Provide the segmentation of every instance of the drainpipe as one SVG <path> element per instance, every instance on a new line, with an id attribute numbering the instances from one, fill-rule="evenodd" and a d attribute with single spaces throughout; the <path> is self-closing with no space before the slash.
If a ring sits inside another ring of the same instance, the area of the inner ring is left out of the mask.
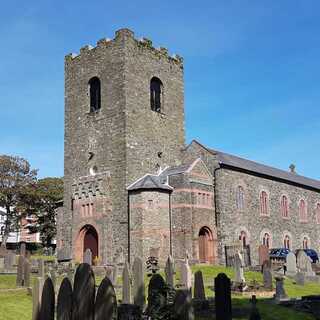
<path id="1" fill-rule="evenodd" d="M 128 235 L 128 262 L 130 266 L 130 250 L 131 252 L 130 243 L 131 245 L 130 236 L 130 201 L 129 192 L 128 190 L 127 197 L 127 221 L 128 219 L 127 223 L 128 231 L 127 237 Z"/>
<path id="2" fill-rule="evenodd" d="M 172 213 L 171 196 L 172 192 L 170 192 L 169 195 L 169 226 L 170 230 L 168 231 L 170 231 L 169 235 L 170 247 L 170 254 L 172 258 L 173 256 L 173 252 L 172 235 Z"/>

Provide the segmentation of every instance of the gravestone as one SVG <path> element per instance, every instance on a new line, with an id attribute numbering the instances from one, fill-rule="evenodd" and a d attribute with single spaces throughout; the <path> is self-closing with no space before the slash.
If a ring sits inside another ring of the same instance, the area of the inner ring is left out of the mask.
<path id="1" fill-rule="evenodd" d="M 44 277 L 45 275 L 44 260 L 42 259 L 38 259 L 38 273 L 39 277 Z"/>
<path id="2" fill-rule="evenodd" d="M 94 307 L 95 311 L 95 315 L 94 320 L 117 320 L 117 301 L 115 291 L 113 286 L 109 278 L 105 277 L 102 281 L 98 289 L 95 303 Z M 88 319 L 86 318 L 80 318 L 83 319 Z"/>
<path id="3" fill-rule="evenodd" d="M 188 263 L 188 261 L 187 261 L 181 264 L 181 282 L 183 289 L 190 290 L 191 290 L 192 284 L 192 272 Z"/>
<path id="4" fill-rule="evenodd" d="M 39 320 L 40 314 L 40 307 L 42 294 L 44 283 L 44 279 L 42 278 L 37 277 L 34 282 L 34 283 L 32 291 L 32 299 L 33 303 L 32 316 L 32 320 Z"/>
<path id="5" fill-rule="evenodd" d="M 26 257 L 26 243 L 22 242 L 20 245 L 20 255 L 24 257 Z"/>
<path id="6" fill-rule="evenodd" d="M 0 271 L 3 271 L 5 268 L 5 258 L 4 257 L 0 257 Z"/>
<path id="7" fill-rule="evenodd" d="M 199 271 L 196 271 L 194 277 L 194 298 L 198 300 L 204 300 L 206 299 L 205 295 L 205 291 L 203 277 L 202 273 L 199 269 Z"/>
<path id="8" fill-rule="evenodd" d="M 264 245 L 260 245 L 258 249 L 259 255 L 259 265 L 261 265 L 262 266 L 265 261 L 269 261 L 270 257 L 269 256 L 269 249 L 268 247 Z"/>
<path id="9" fill-rule="evenodd" d="M 85 263 L 81 263 L 78 267 L 75 274 L 74 280 L 73 297 L 73 301 L 72 320 L 83 320 L 81 319 L 92 320 L 93 318 L 94 309 L 95 287 L 95 283 L 94 274 L 90 265 Z"/>
<path id="10" fill-rule="evenodd" d="M 139 257 L 135 257 L 132 269 L 133 277 L 133 300 L 135 305 L 137 305 L 143 310 L 145 303 L 145 292 L 144 279 L 143 266 L 143 262 L 141 258 Z"/>
<path id="11" fill-rule="evenodd" d="M 276 294 L 275 292 L 274 298 L 278 301 L 287 300 L 288 298 L 284 289 L 284 285 L 283 280 L 285 279 L 281 276 L 277 276 L 275 277 L 276 281 Z"/>
<path id="12" fill-rule="evenodd" d="M 19 286 L 23 286 L 24 282 L 24 264 L 25 260 L 24 256 L 22 256 L 20 255 L 18 259 L 17 276 L 16 281 L 16 285 Z"/>
<path id="13" fill-rule="evenodd" d="M 219 273 L 214 282 L 215 296 L 216 319 L 217 320 L 232 320 L 232 316 L 231 293 L 231 282 L 229 278 L 223 273 Z"/>
<path id="14" fill-rule="evenodd" d="M 286 275 L 290 276 L 294 276 L 297 272 L 296 257 L 294 253 L 293 252 L 289 252 L 286 258 L 286 266 L 287 268 Z"/>
<path id="15" fill-rule="evenodd" d="M 263 278 L 264 288 L 268 290 L 273 290 L 272 275 L 271 271 L 268 265 L 266 264 L 265 263 L 263 270 Z"/>
<path id="16" fill-rule="evenodd" d="M 91 266 L 92 264 L 92 251 L 88 248 L 87 248 L 84 253 L 84 259 L 83 261 Z"/>
<path id="17" fill-rule="evenodd" d="M 11 270 L 13 267 L 15 259 L 15 256 L 13 252 L 12 251 L 8 251 L 4 258 L 4 266 L 5 270 Z"/>
<path id="18" fill-rule="evenodd" d="M 129 267 L 128 262 L 125 262 L 122 275 L 122 303 L 125 304 L 130 304 L 131 300 L 131 293 L 130 278 Z"/>
<path id="19" fill-rule="evenodd" d="M 313 277 L 315 276 L 315 272 L 312 269 L 312 262 L 309 256 L 302 250 L 300 250 L 297 255 L 297 267 L 299 271 L 304 273 L 306 277 Z"/>
<path id="20" fill-rule="evenodd" d="M 174 319 L 181 320 L 193 320 L 194 318 L 194 312 L 192 303 L 192 299 L 191 295 L 190 290 L 177 290 L 174 301 L 173 308 L 174 315 Z"/>
<path id="21" fill-rule="evenodd" d="M 234 281 L 236 286 L 240 286 L 243 287 L 245 286 L 244 267 L 244 262 L 241 254 L 239 253 L 241 252 L 237 252 L 235 255 L 234 263 L 235 265 L 235 279 Z"/>
<path id="22" fill-rule="evenodd" d="M 302 272 L 297 272 L 295 278 L 296 284 L 299 285 L 304 286 L 305 284 L 305 274 Z"/>
<path id="23" fill-rule="evenodd" d="M 113 285 L 116 286 L 117 282 L 118 275 L 119 269 L 118 265 L 116 264 L 114 264 L 113 267 L 112 271 L 112 275 L 111 280 Z"/>
<path id="24" fill-rule="evenodd" d="M 250 300 L 251 304 L 251 308 L 249 320 L 261 320 L 261 317 L 258 309 L 257 308 L 257 300 L 255 295 L 253 295 L 251 301 Z"/>
<path id="25" fill-rule="evenodd" d="M 23 275 L 24 279 L 23 284 L 25 287 L 30 287 L 30 280 L 31 268 L 31 264 L 28 259 L 26 259 L 24 260 L 23 271 Z"/>
<path id="26" fill-rule="evenodd" d="M 174 266 L 174 261 L 171 255 L 170 254 L 166 262 L 165 271 L 165 275 L 166 283 L 173 288 L 174 286 L 174 273 L 175 275 Z"/>
<path id="27" fill-rule="evenodd" d="M 167 299 L 166 283 L 165 282 L 161 275 L 157 274 L 154 274 L 151 278 L 149 283 L 148 290 L 148 305 L 147 307 L 146 314 L 152 318 L 157 316 L 158 315 L 160 310 L 166 305 Z"/>
<path id="28" fill-rule="evenodd" d="M 72 286 L 70 280 L 66 277 L 65 277 L 62 282 L 58 293 L 57 304 L 57 320 L 71 320 L 72 318 Z"/>
<path id="29" fill-rule="evenodd" d="M 7 250 L 5 245 L 0 244 L 0 257 L 5 257 L 7 254 Z"/>
<path id="30" fill-rule="evenodd" d="M 54 320 L 55 302 L 55 294 L 53 286 L 53 284 L 50 278 L 46 278 L 43 288 L 41 299 L 40 312 L 40 319 L 38 320 Z"/>

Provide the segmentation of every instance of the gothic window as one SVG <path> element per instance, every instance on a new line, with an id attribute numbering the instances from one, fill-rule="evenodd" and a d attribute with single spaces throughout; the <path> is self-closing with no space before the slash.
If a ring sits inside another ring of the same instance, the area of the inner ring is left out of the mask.
<path id="1" fill-rule="evenodd" d="M 306 204 L 304 200 L 302 198 L 299 203 L 299 215 L 300 221 L 306 221 L 307 219 L 307 215 Z"/>
<path id="2" fill-rule="evenodd" d="M 162 105 L 163 103 L 162 99 L 163 91 L 163 85 L 160 79 L 155 77 L 153 77 L 150 82 L 150 102 L 151 110 L 155 111 L 156 112 L 161 112 Z"/>
<path id="3" fill-rule="evenodd" d="M 89 85 L 90 105 L 90 112 L 94 112 L 98 111 L 101 107 L 101 88 L 100 81 L 98 77 L 94 77 L 89 80 Z"/>
<path id="4" fill-rule="evenodd" d="M 270 235 L 267 233 L 265 233 L 263 237 L 263 245 L 268 246 L 266 247 L 270 248 Z"/>
<path id="5" fill-rule="evenodd" d="M 288 199 L 284 194 L 281 198 L 281 211 L 282 217 L 287 218 L 288 218 Z"/>
<path id="6" fill-rule="evenodd" d="M 284 240 L 284 248 L 289 249 L 290 249 L 290 239 L 289 235 L 285 235 Z"/>
<path id="7" fill-rule="evenodd" d="M 316 220 L 319 225 L 320 223 L 320 203 L 317 203 L 316 210 Z"/>
<path id="8" fill-rule="evenodd" d="M 268 215 L 268 197 L 266 192 L 264 191 L 263 190 L 260 194 L 260 211 L 261 215 Z"/>
<path id="9" fill-rule="evenodd" d="M 308 239 L 309 238 L 305 237 L 303 238 L 303 242 L 302 246 L 303 244 L 303 249 L 308 249 L 309 245 L 308 243 Z"/>
<path id="10" fill-rule="evenodd" d="M 244 190 L 242 186 L 238 186 L 237 188 L 236 201 L 237 209 L 239 210 L 243 210 L 244 208 Z"/>
<path id="11" fill-rule="evenodd" d="M 248 244 L 247 241 L 247 233 L 245 231 L 241 231 L 240 236 L 239 234 L 239 239 L 242 243 L 243 247 L 244 247 Z"/>

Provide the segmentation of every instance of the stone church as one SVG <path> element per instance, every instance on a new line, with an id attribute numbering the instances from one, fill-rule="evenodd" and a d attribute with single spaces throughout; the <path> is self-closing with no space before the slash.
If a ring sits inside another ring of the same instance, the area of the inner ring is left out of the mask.
<path id="1" fill-rule="evenodd" d="M 166 48 L 154 48 L 151 41 L 145 38 L 137 40 L 131 30 L 122 29 L 116 32 L 114 39 L 101 39 L 95 47 L 87 46 L 80 49 L 80 54 L 68 54 L 65 59 L 65 109 L 64 208 L 58 212 L 57 224 L 58 228 L 57 239 L 58 257 L 62 260 L 71 258 L 79 262 L 83 261 L 84 251 L 89 248 L 96 264 L 111 264 L 120 253 L 132 261 L 136 255 L 146 259 L 149 255 L 158 256 L 161 264 L 170 253 L 175 258 L 184 258 L 187 252 L 193 263 L 226 264 L 227 248 L 240 245 L 248 251 L 251 264 L 258 264 L 258 248 L 261 243 L 271 248 L 286 247 L 292 250 L 299 248 L 313 248 L 318 250 L 320 246 L 320 182 L 297 174 L 292 166 L 288 172 L 270 167 L 209 148 L 194 140 L 189 145 L 185 145 L 183 60 L 180 56 L 170 56 Z"/>

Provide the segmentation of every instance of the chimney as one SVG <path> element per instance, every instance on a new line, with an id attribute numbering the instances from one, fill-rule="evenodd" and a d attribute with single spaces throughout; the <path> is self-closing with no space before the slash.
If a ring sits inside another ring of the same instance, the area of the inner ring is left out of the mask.
<path id="1" fill-rule="evenodd" d="M 295 172 L 296 166 L 294 164 L 290 164 L 289 168 L 291 173 L 296 174 L 296 170 Z"/>

